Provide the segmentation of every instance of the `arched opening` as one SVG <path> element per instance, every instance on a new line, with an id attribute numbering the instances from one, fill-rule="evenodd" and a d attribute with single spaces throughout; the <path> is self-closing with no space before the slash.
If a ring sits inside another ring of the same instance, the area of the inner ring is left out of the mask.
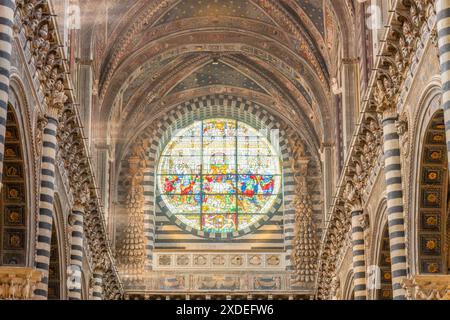
<path id="1" fill-rule="evenodd" d="M 354 291 L 354 287 L 353 282 L 354 284 L 354 279 L 353 270 L 350 270 L 345 279 L 342 291 L 342 296 L 343 300 L 355 300 Z"/>
<path id="2" fill-rule="evenodd" d="M 293 166 L 305 165 L 307 172 L 301 173 L 309 183 L 308 187 L 311 194 L 311 217 L 319 224 L 323 221 L 320 198 L 321 173 L 315 155 L 307 143 L 281 119 L 277 118 L 266 111 L 263 106 L 231 96 L 225 98 L 218 96 L 202 96 L 202 102 L 185 102 L 165 119 L 158 119 L 135 139 L 125 156 L 119 176 L 117 199 L 120 204 L 115 214 L 124 223 L 116 225 L 118 249 L 122 251 L 119 268 L 127 285 L 134 286 L 128 255 L 130 242 L 142 253 L 146 249 L 145 261 L 141 262 L 143 274 L 158 278 L 158 282 L 149 285 L 148 292 L 181 290 L 203 292 L 222 292 L 227 290 L 252 292 L 269 291 L 278 294 L 282 291 L 299 290 L 300 286 L 293 279 L 294 268 L 291 255 L 294 250 L 300 250 L 292 246 L 296 224 L 294 201 L 299 174 L 294 177 Z M 130 235 L 138 235 L 131 230 L 136 226 L 134 213 L 143 210 L 145 218 L 138 247 Z M 132 198 L 122 196 L 133 193 L 141 202 L 144 193 L 144 203 L 139 210 L 129 209 L 133 205 Z M 296 155 L 298 163 L 292 164 L 291 153 Z M 196 278 L 196 282 L 186 282 L 192 275 Z M 230 269 L 236 270 L 236 275 L 229 275 Z M 300 156 L 309 157 L 303 163 Z M 141 244 L 143 239 L 147 244 L 146 248 Z M 145 157 L 145 162 L 138 160 Z"/>
<path id="3" fill-rule="evenodd" d="M 418 229 L 418 265 L 419 273 L 424 274 L 444 274 L 448 273 L 447 260 L 447 253 L 448 249 L 446 245 L 447 231 L 448 183 L 447 158 L 444 117 L 442 110 L 436 112 L 430 121 L 424 136 L 420 166 L 420 178 L 418 206 L 419 210 Z"/>
<path id="4" fill-rule="evenodd" d="M 48 284 L 48 300 L 58 300 L 62 299 L 61 284 L 60 271 L 61 273 L 60 266 L 59 243 L 55 226 L 53 222 L 52 229 L 51 245 L 50 256 L 49 275 Z"/>
<path id="5" fill-rule="evenodd" d="M 1 189 L 0 206 L 0 265 L 10 265 L 25 266 L 27 263 L 26 259 L 27 241 L 27 218 L 28 212 L 26 194 L 26 186 L 24 165 L 23 140 L 17 118 L 12 106 L 8 105 L 6 128 L 3 173 L 3 185 Z"/>
<path id="6" fill-rule="evenodd" d="M 377 288 L 376 297 L 377 300 L 392 300 L 393 298 L 392 282 L 391 267 L 391 261 L 389 239 L 389 235 L 388 226 L 386 225 L 384 229 L 381 241 L 380 247 L 380 251 L 378 265 L 380 268 L 380 287 L 378 290 Z"/>

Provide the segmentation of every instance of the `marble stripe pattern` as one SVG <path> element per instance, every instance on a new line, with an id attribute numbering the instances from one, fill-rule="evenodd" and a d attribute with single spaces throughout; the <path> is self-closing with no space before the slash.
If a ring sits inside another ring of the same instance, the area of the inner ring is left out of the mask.
<path id="1" fill-rule="evenodd" d="M 81 276 L 83 264 L 83 236 L 84 214 L 84 208 L 81 206 L 75 206 L 72 212 L 72 227 L 71 236 L 70 259 L 70 266 L 71 270 L 70 279 L 70 284 L 68 292 L 68 296 L 69 300 L 81 300 Z"/>
<path id="2" fill-rule="evenodd" d="M 449 169 L 450 167 L 450 0 L 438 0 L 436 3 L 437 25 L 439 51 L 442 88 L 442 105 L 444 112 L 446 135 L 447 150 L 449 162 Z"/>
<path id="3" fill-rule="evenodd" d="M 144 182 L 143 180 L 144 188 L 144 226 L 145 248 L 145 252 L 146 258 L 145 267 L 148 271 L 152 269 L 153 261 L 154 239 L 155 227 L 155 216 L 154 207 L 152 203 L 153 197 L 153 189 L 154 179 L 152 174 L 147 167 L 144 171 Z"/>
<path id="4" fill-rule="evenodd" d="M 56 119 L 49 116 L 48 121 L 43 133 L 42 157 L 41 162 L 41 177 L 40 196 L 38 218 L 38 224 L 35 265 L 37 269 L 43 273 L 43 277 L 41 281 L 37 286 L 35 292 L 36 299 L 46 299 L 48 294 L 48 279 L 52 228 L 54 211 L 54 194 L 55 172 L 55 166 L 57 139 L 56 136 L 58 124 Z"/>
<path id="5" fill-rule="evenodd" d="M 361 219 L 364 212 L 360 210 L 358 211 L 353 211 L 351 217 L 352 233 L 352 248 L 353 258 L 354 294 L 355 300 L 367 300 L 366 279 L 366 272 L 365 253 L 364 230 L 361 224 Z"/>
<path id="6" fill-rule="evenodd" d="M 1 190 L 3 174 L 3 167 L 5 140 L 7 113 L 7 107 L 8 103 L 11 62 L 12 43 L 13 31 L 12 27 L 13 25 L 14 13 L 16 5 L 14 0 L 0 0 L 0 190 Z"/>
<path id="7" fill-rule="evenodd" d="M 388 227 L 389 231 L 392 273 L 393 295 L 393 300 L 405 300 L 405 291 L 402 286 L 402 281 L 407 277 L 407 268 L 406 249 L 404 213 L 401 169 L 399 137 L 396 126 L 396 117 L 386 117 L 383 121 L 385 173 L 387 201 Z"/>
<path id="8" fill-rule="evenodd" d="M 93 288 L 92 295 L 92 300 L 103 300 L 103 272 L 99 270 L 93 272 L 93 281 L 92 290 Z"/>

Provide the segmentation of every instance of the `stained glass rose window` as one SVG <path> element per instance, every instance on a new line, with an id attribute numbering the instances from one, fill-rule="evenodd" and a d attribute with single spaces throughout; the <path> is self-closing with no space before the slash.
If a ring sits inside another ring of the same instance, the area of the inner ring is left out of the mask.
<path id="1" fill-rule="evenodd" d="M 157 183 L 161 197 L 170 214 L 176 217 L 186 226 L 207 233 L 231 233 L 246 229 L 263 219 L 270 211 L 279 197 L 281 190 L 281 173 L 279 156 L 276 150 L 263 133 L 244 123 L 228 119 L 211 119 L 196 122 L 176 134 L 163 150 L 158 167 Z"/>

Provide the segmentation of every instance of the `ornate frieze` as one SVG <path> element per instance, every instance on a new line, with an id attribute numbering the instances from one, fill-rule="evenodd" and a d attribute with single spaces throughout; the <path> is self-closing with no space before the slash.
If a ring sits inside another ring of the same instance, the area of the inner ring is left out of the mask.
<path id="1" fill-rule="evenodd" d="M 407 298 L 411 300 L 450 300 L 450 276 L 446 275 L 417 275 L 410 278 L 404 280 L 403 285 L 407 293 Z"/>
<path id="2" fill-rule="evenodd" d="M 283 292 L 290 291 L 301 292 L 296 285 L 291 273 L 287 271 L 279 271 L 275 272 L 268 270 L 262 270 L 250 273 L 232 272 L 219 270 L 211 271 L 197 271 L 189 270 L 165 271 L 160 270 L 143 275 L 138 286 L 148 294 L 160 292 L 167 292 L 167 294 L 171 294 L 175 292 L 190 292 L 195 293 L 232 291 L 236 293 L 243 292 Z M 128 282 L 129 278 L 124 275 L 124 282 L 126 287 L 128 283 L 133 284 L 133 281 Z"/>
<path id="3" fill-rule="evenodd" d="M 41 280 L 41 272 L 35 270 L 30 268 L 6 267 L 0 267 L 0 300 L 29 300 L 33 299 L 33 293 L 37 283 Z"/>
<path id="4" fill-rule="evenodd" d="M 202 253 L 158 252 L 154 254 L 155 265 L 154 270 L 173 270 L 200 269 L 205 270 L 209 269 L 214 270 L 225 269 L 248 270 L 281 270 L 285 269 L 285 253 L 242 253 L 238 252 L 232 253 L 212 253 L 208 252 Z"/>

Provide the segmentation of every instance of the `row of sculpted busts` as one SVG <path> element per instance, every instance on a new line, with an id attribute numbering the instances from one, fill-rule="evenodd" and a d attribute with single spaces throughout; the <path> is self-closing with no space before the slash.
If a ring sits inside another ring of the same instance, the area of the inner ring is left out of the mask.
<path id="1" fill-rule="evenodd" d="M 364 199 L 371 191 L 370 176 L 378 171 L 377 162 L 383 152 L 383 132 L 380 120 L 388 118 L 397 118 L 396 111 L 396 106 L 403 83 L 407 76 L 406 70 L 414 60 L 415 54 L 423 45 L 421 41 L 421 35 L 431 31 L 431 22 L 435 16 L 434 1 L 428 0 L 415 0 L 408 3 L 406 8 L 403 3 L 398 3 L 400 7 L 395 10 L 393 24 L 389 30 L 385 52 L 380 56 L 381 62 L 380 67 L 376 72 L 376 86 L 372 89 L 367 109 L 362 117 L 363 123 L 358 129 L 356 142 L 350 151 L 350 172 L 345 173 L 349 182 L 339 190 L 344 199 L 338 199 L 331 215 L 329 226 L 325 233 L 325 242 L 322 248 L 319 269 L 319 285 L 318 292 L 319 298 L 328 299 L 331 291 L 335 291 L 336 283 L 336 263 L 336 259 L 333 254 L 340 248 L 345 247 L 345 240 L 341 237 L 338 243 L 335 230 L 340 229 L 347 234 L 346 239 L 349 240 L 349 211 L 355 210 L 355 206 L 364 207 Z M 408 120 L 406 115 L 396 121 L 400 140 L 400 146 L 403 151 L 402 162 L 408 161 L 409 147 Z M 365 243 L 366 247 L 370 246 L 367 236 L 367 214 L 364 213 L 362 220 L 365 232 Z M 342 211 L 346 212 L 346 218 L 342 220 L 337 217 L 342 216 Z M 341 227 L 337 228 L 338 221 Z M 348 228 L 342 228 L 343 224 Z"/>
<path id="2" fill-rule="evenodd" d="M 395 105 L 403 83 L 408 75 L 407 70 L 415 58 L 415 54 L 419 48 L 423 48 L 424 45 L 421 39 L 422 34 L 431 32 L 431 23 L 434 19 L 435 13 L 434 1 L 430 0 L 414 0 L 409 4 L 409 8 L 395 11 L 395 21 L 389 30 L 389 34 L 387 38 L 387 45 L 384 53 L 380 56 L 382 60 L 380 67 L 381 72 L 378 75 L 376 84 L 377 88 L 374 96 L 377 106 L 378 111 L 381 113 L 392 110 Z"/>
<path id="3" fill-rule="evenodd" d="M 35 69 L 40 85 L 36 90 L 42 90 L 46 109 L 44 113 L 38 112 L 36 129 L 35 133 L 36 145 L 35 163 L 39 169 L 42 153 L 43 131 L 47 126 L 51 117 L 57 124 L 56 138 L 57 140 L 55 164 L 62 170 L 61 174 L 65 179 L 66 190 L 70 193 L 69 198 L 74 208 L 79 208 L 83 214 L 84 225 L 82 230 L 87 240 L 83 245 L 87 252 L 92 252 L 92 256 L 87 257 L 90 262 L 100 259 L 108 261 L 112 259 L 98 197 L 84 139 L 73 96 L 68 95 L 67 87 L 69 70 L 65 64 L 62 44 L 58 42 L 57 29 L 51 9 L 47 0 L 16 0 L 17 5 L 14 29 L 19 36 L 23 34 L 27 45 L 24 45 L 25 55 L 30 57 L 29 66 L 31 70 Z M 110 286 L 120 292 L 120 281 L 116 272 L 112 267 L 112 263 L 105 264 L 109 267 L 104 271 L 114 274 Z M 69 234 L 74 227 L 71 223 L 75 215 L 67 214 L 69 230 Z"/>

